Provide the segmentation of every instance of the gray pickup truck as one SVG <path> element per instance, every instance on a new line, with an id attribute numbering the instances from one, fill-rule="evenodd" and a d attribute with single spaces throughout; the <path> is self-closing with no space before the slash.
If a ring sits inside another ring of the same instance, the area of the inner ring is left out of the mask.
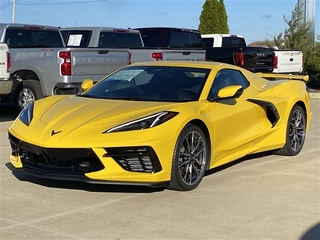
<path id="1" fill-rule="evenodd" d="M 1 43 L 0 41 L 0 100 L 2 99 L 6 99 L 9 95 L 12 89 L 12 81 L 10 78 L 11 63 L 10 59 L 10 55 L 8 46 L 4 43 Z"/>
<path id="2" fill-rule="evenodd" d="M 131 29 L 121 29 L 105 27 L 70 27 L 68 28 L 61 28 L 62 35 L 68 47 L 108 48 L 129 48 L 131 56 L 131 63 L 151 61 L 168 61 L 172 60 L 185 61 L 204 61 L 206 56 L 206 51 L 200 46 L 197 50 L 196 48 L 192 49 L 185 47 L 174 48 L 158 47 L 145 47 L 140 31 Z"/>
<path id="3" fill-rule="evenodd" d="M 97 81 L 106 75 L 130 63 L 130 53 L 128 49 L 105 48 L 80 48 L 66 47 L 58 27 L 35 25 L 16 24 L 10 23 L 8 24 L 0 23 L 0 42 L 4 42 L 8 45 L 11 57 L 11 77 L 13 80 L 13 88 L 10 95 L 10 100 L 14 102 L 19 111 L 28 103 L 45 96 L 56 94 L 77 94 L 80 90 L 80 84 L 84 79 L 89 78 Z M 80 39 L 75 38 L 74 43 Z"/>

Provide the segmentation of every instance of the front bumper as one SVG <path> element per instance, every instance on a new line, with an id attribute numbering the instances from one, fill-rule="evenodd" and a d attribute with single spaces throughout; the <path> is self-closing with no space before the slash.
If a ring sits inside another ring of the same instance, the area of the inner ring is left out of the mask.
<path id="1" fill-rule="evenodd" d="M 113 181 L 95 179 L 87 178 L 89 177 L 79 175 L 79 176 L 64 174 L 52 173 L 39 171 L 31 169 L 23 168 L 18 169 L 11 165 L 7 167 L 12 171 L 21 171 L 31 176 L 37 177 L 37 178 L 53 180 L 70 181 L 82 182 L 90 184 L 94 184 L 113 185 L 127 185 L 144 186 L 158 188 L 167 186 L 168 182 L 169 181 L 147 182 L 143 182 Z"/>
<path id="2" fill-rule="evenodd" d="M 9 133 L 9 138 L 12 150 L 12 153 L 10 157 L 11 163 L 16 169 L 21 169 L 27 173 L 36 177 L 49 179 L 79 181 L 90 183 L 119 184 L 134 184 L 148 186 L 163 186 L 168 182 L 169 178 L 163 169 L 158 157 L 156 153 L 152 147 L 148 146 L 117 147 L 85 148 L 48 148 L 35 145 L 21 141 Z"/>

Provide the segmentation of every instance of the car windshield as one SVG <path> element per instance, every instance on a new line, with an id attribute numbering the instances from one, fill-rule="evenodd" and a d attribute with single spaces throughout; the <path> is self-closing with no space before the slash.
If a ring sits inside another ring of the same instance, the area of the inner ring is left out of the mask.
<path id="1" fill-rule="evenodd" d="M 93 87 L 81 95 L 79 96 L 95 98 L 116 99 L 130 100 L 153 101 L 183 102 L 192 101 L 197 101 L 203 88 L 205 82 L 210 71 L 210 69 L 179 67 L 165 66 L 128 66 L 107 77 L 93 86 Z"/>

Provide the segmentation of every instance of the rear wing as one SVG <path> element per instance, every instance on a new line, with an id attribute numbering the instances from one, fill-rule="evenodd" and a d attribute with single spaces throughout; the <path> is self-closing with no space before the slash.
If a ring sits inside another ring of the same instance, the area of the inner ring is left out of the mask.
<path id="1" fill-rule="evenodd" d="M 309 75 L 298 75 L 284 74 L 268 73 L 255 73 L 260 77 L 266 78 L 279 79 L 287 79 L 298 80 L 302 80 L 307 82 L 309 79 Z"/>

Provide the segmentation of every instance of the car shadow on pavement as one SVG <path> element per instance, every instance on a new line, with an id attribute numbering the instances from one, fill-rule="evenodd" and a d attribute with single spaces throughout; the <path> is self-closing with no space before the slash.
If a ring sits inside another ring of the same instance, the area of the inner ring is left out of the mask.
<path id="1" fill-rule="evenodd" d="M 266 156 L 275 155 L 274 151 L 265 151 L 267 152 L 258 153 L 246 156 L 239 159 L 223 165 L 209 170 L 206 172 L 205 176 L 213 174 L 224 170 L 232 167 L 246 161 L 255 160 L 258 158 L 264 157 Z"/>
<path id="2" fill-rule="evenodd" d="M 13 121 L 18 115 L 18 114 L 13 105 L 5 104 L 0 104 L 0 122 L 11 121 Z"/>
<path id="3" fill-rule="evenodd" d="M 108 184 L 103 184 L 89 183 L 78 181 L 57 180 L 49 179 L 45 179 L 32 176 L 26 173 L 21 170 L 14 169 L 14 168 L 10 162 L 8 162 L 4 165 L 12 172 L 13 176 L 17 178 L 20 181 L 24 182 L 24 181 L 51 188 L 73 189 L 78 190 L 82 190 L 90 192 L 111 192 L 134 193 L 149 193 L 163 191 L 165 188 L 165 186 L 153 187 L 133 185 L 124 185 L 112 183 Z"/>
<path id="4" fill-rule="evenodd" d="M 18 180 L 30 182 L 35 184 L 40 185 L 47 187 L 54 188 L 73 189 L 82 190 L 90 192 L 110 192 L 149 193 L 163 191 L 166 189 L 166 184 L 154 187 L 147 186 L 133 185 L 124 185 L 115 183 L 99 184 L 93 183 L 89 183 L 78 181 L 58 180 L 38 178 L 28 174 L 19 169 L 15 169 L 10 162 L 6 162 L 6 166 Z M 236 165 L 242 162 L 257 159 L 257 158 L 270 155 L 273 152 L 266 152 L 262 153 L 256 154 L 244 157 L 240 159 L 216 168 L 207 171 L 205 176 L 213 174 L 219 172 Z"/>

